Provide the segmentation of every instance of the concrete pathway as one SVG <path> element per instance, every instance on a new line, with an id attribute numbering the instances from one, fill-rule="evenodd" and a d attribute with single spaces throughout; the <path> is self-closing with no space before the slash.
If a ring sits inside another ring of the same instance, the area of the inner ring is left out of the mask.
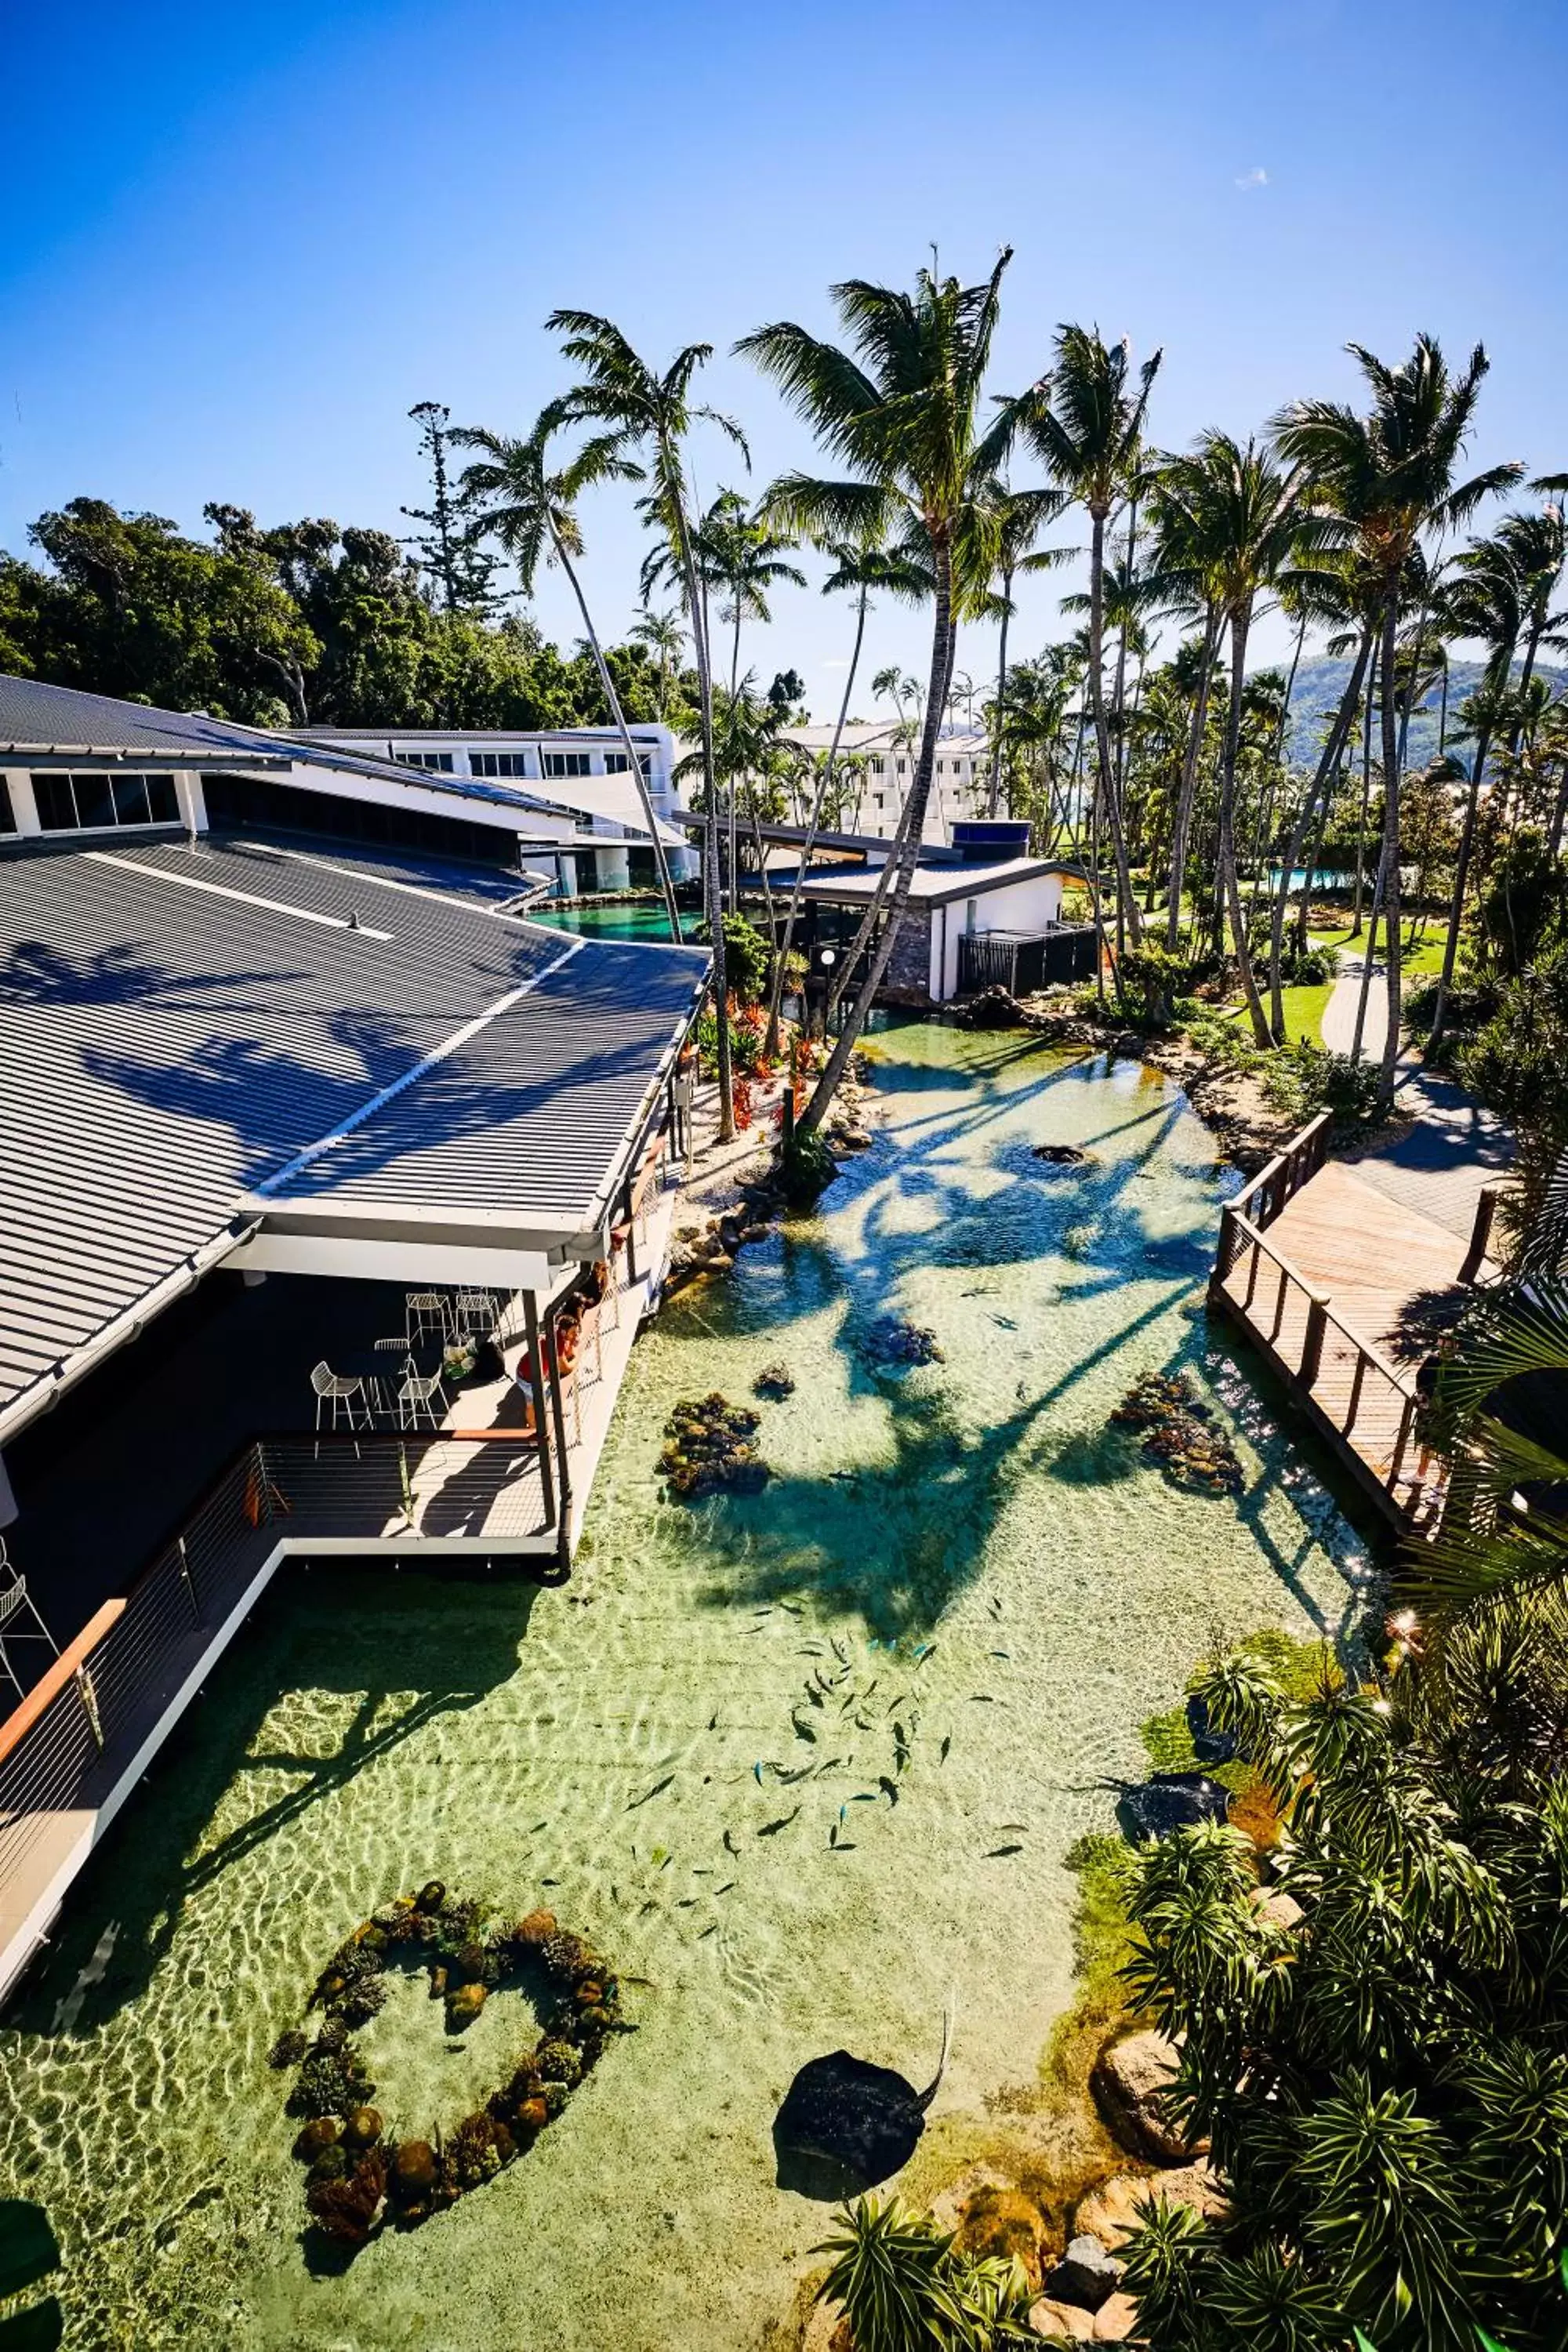
<path id="1" fill-rule="evenodd" d="M 1393 1202 L 1421 1214 L 1468 1242 L 1480 1191 L 1511 1173 L 1515 1159 L 1514 1139 L 1506 1127 L 1452 1078 L 1425 1068 L 1415 1046 L 1405 1046 L 1396 1080 L 1396 1107 L 1404 1118 L 1390 1130 L 1337 1154 Z M 1340 974 L 1322 1019 L 1323 1043 L 1336 1053 L 1352 1051 L 1363 968 L 1361 959 L 1342 959 Z M 1380 1060 L 1388 1031 L 1384 966 L 1374 963 L 1363 1035 L 1363 1059 Z"/>

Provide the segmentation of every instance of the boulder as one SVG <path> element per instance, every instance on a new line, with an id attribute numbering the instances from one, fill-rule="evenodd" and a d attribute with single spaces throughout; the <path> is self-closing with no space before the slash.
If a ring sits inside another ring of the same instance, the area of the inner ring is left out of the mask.
<path id="1" fill-rule="evenodd" d="M 1207 1765 L 1220 1765 L 1231 1761 L 1237 1754 L 1237 1741 L 1234 1734 L 1211 1726 L 1206 1703 L 1199 1694 L 1192 1693 L 1186 1701 L 1185 1717 L 1194 1755 L 1199 1762 Z"/>
<path id="2" fill-rule="evenodd" d="M 1139 2226 L 1138 2202 L 1145 2200 L 1187 2206 L 1205 2218 L 1223 2212 L 1226 2200 L 1207 2160 L 1200 2156 L 1189 2164 L 1152 2175 L 1130 2170 L 1111 2177 L 1080 2200 L 1072 2221 L 1075 2234 L 1091 2234 L 1114 2250 Z"/>
<path id="3" fill-rule="evenodd" d="M 1040 2284 L 1047 2224 L 1039 2210 L 1023 2192 L 1013 2186 L 986 2186 L 977 2189 L 965 2202 L 958 2225 L 958 2242 L 963 2251 L 979 2258 L 1011 2257 L 1018 2262 L 1032 2287 Z"/>
<path id="4" fill-rule="evenodd" d="M 1029 2326 L 1037 2336 L 1049 2339 L 1075 2342 L 1092 2340 L 1095 2325 L 1094 2315 L 1083 2307 L 1043 2295 L 1031 2305 L 1028 2314 Z"/>
<path id="5" fill-rule="evenodd" d="M 1047 2296 L 1094 2312 L 1118 2289 L 1124 2266 L 1096 2236 L 1081 2232 L 1070 2241 L 1063 2256 L 1045 2277 L 1043 2284 Z"/>
<path id="6" fill-rule="evenodd" d="M 1130 2295 L 1119 2293 L 1110 2297 L 1100 2309 L 1094 2318 L 1092 2341 L 1120 2343 L 1131 2336 L 1139 2318 L 1137 2305 Z"/>
<path id="7" fill-rule="evenodd" d="M 1177 2048 L 1163 2035 L 1152 2030 L 1137 2032 L 1108 2045 L 1099 2056 L 1091 2074 L 1091 2089 L 1111 2134 L 1133 2153 L 1163 2164 L 1178 2164 L 1201 2148 L 1183 2136 L 1168 2111 L 1168 2094 L 1177 2074 Z"/>
<path id="8" fill-rule="evenodd" d="M 1259 1920 L 1279 1929 L 1293 1929 L 1304 1916 L 1302 1906 L 1295 1898 L 1282 1889 L 1270 1889 L 1261 1886 L 1256 1890 L 1252 1898 L 1256 1914 Z"/>

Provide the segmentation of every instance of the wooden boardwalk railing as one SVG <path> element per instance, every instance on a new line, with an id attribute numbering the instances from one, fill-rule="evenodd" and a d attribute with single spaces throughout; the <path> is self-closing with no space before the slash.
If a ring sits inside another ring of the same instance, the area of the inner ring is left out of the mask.
<path id="1" fill-rule="evenodd" d="M 1210 1304 L 1239 1325 L 1286 1384 L 1294 1402 L 1380 1509 L 1402 1530 L 1426 1525 L 1440 1503 L 1440 1489 L 1415 1440 L 1418 1395 L 1413 1372 L 1403 1370 L 1336 1309 L 1331 1293 L 1311 1281 L 1268 1230 L 1326 1166 L 1331 1119 L 1326 1113 L 1312 1121 L 1222 1211 L 1216 1258 L 1209 1286 Z"/>

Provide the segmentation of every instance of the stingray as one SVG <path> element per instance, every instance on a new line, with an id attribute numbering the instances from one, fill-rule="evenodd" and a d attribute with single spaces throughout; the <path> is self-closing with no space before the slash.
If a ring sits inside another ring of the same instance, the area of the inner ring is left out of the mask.
<path id="1" fill-rule="evenodd" d="M 1194 1772 L 1158 1772 L 1145 1783 L 1134 1785 L 1114 1783 L 1120 1790 L 1117 1811 L 1119 1823 L 1129 1843 L 1138 1843 L 1207 1822 L 1226 1821 L 1230 1792 L 1204 1774 Z"/>
<path id="2" fill-rule="evenodd" d="M 776 2115 L 773 2129 L 780 2187 L 829 2200 L 877 2185 L 902 2168 L 911 2157 L 924 2130 L 925 2116 L 943 2077 L 950 2045 L 951 2018 L 945 2017 L 938 2074 L 922 2092 L 896 2071 L 869 2063 L 842 2049 L 810 2060 L 798 2072 Z"/>

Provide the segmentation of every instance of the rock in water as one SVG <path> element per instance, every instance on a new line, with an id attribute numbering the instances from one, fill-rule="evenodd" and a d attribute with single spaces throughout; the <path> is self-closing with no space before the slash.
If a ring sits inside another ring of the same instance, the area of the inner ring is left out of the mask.
<path id="1" fill-rule="evenodd" d="M 773 2134 L 781 2157 L 805 2158 L 850 2175 L 864 2188 L 874 2186 L 898 2171 L 908 2162 L 923 2133 L 925 2112 L 937 2084 L 922 2095 L 900 2074 L 841 2050 L 809 2061 L 798 2072 L 777 2114 Z"/>
<path id="2" fill-rule="evenodd" d="M 1137 1843 L 1210 1822 L 1225 1822 L 1228 1816 L 1229 1791 L 1200 1772 L 1156 1773 L 1149 1781 L 1122 1789 L 1117 1807 L 1118 1822 L 1129 1842 Z"/>
<path id="3" fill-rule="evenodd" d="M 1093 2234 L 1080 2233 L 1071 2238 L 1062 2257 L 1043 2281 L 1045 2294 L 1060 2304 L 1081 2306 L 1086 2312 L 1094 2313 L 1118 2290 L 1124 2266 Z"/>

